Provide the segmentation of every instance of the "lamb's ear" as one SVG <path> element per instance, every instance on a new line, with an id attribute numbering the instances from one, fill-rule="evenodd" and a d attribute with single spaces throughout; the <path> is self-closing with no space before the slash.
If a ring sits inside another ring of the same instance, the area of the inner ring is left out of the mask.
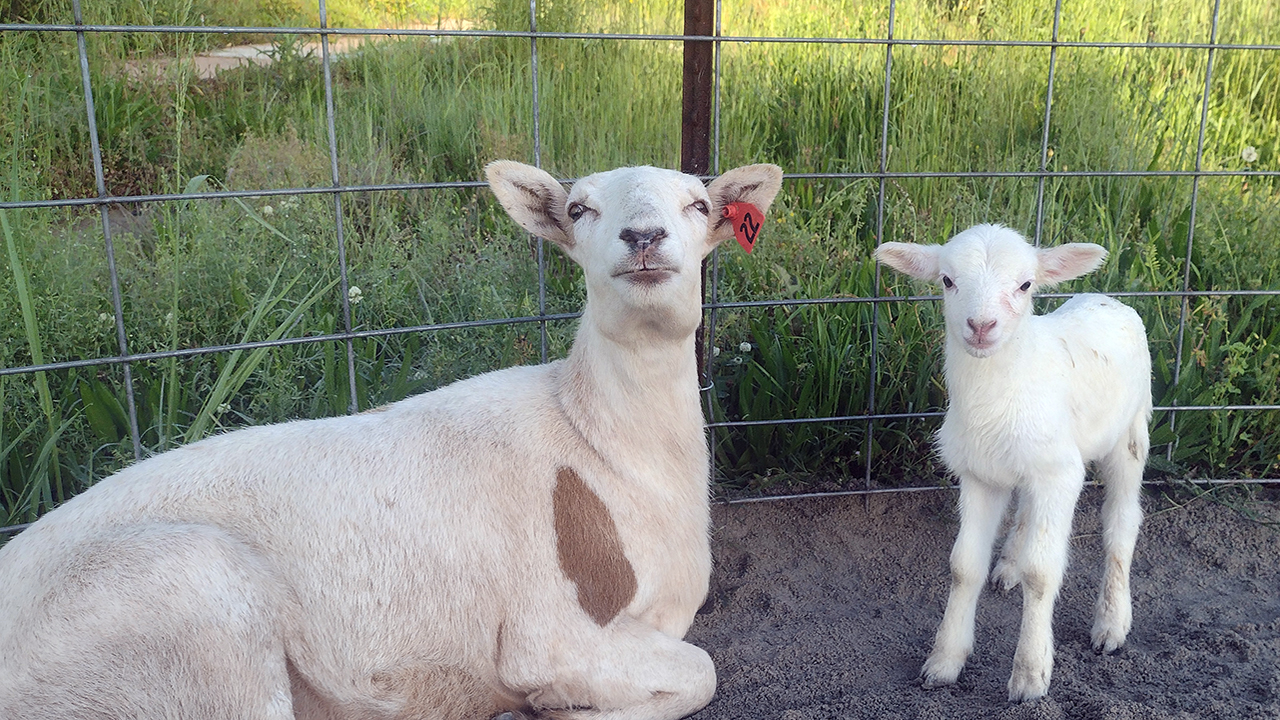
<path id="1" fill-rule="evenodd" d="M 573 246 L 570 230 L 571 224 L 565 212 L 567 193 L 549 173 L 529 165 L 513 161 L 499 160 L 490 163 L 484 168 L 490 187 L 510 216 L 527 231 L 567 249 Z"/>
<path id="2" fill-rule="evenodd" d="M 707 246 L 708 252 L 721 242 L 733 236 L 733 226 L 723 215 L 724 206 L 734 202 L 747 202 L 756 206 L 762 213 L 766 213 L 781 187 L 782 169 L 774 164 L 755 164 L 737 168 L 726 172 L 711 182 L 707 189 L 711 200 Z"/>
<path id="3" fill-rule="evenodd" d="M 918 279 L 932 282 L 937 281 L 940 273 L 939 256 L 943 246 L 896 242 L 886 242 L 879 246 L 874 254 L 879 261 L 898 271 Z"/>
<path id="4" fill-rule="evenodd" d="M 1038 286 L 1045 287 L 1076 278 L 1098 268 L 1107 256 L 1107 249 L 1092 243 L 1070 243 L 1051 248 L 1042 248 L 1037 251 L 1038 267 L 1036 281 Z"/>

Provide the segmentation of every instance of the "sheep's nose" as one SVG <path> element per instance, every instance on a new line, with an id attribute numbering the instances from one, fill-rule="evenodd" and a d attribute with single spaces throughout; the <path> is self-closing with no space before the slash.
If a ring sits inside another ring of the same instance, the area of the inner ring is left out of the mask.
<path id="1" fill-rule="evenodd" d="M 967 324 L 978 338 L 982 338 L 996 326 L 997 321 L 993 320 L 982 322 L 975 322 L 973 318 L 967 319 Z"/>
<path id="2" fill-rule="evenodd" d="M 628 228 L 621 231 L 619 237 L 622 240 L 635 251 L 641 251 L 653 245 L 658 244 L 661 240 L 667 236 L 667 231 L 662 228 L 658 228 L 639 230 Z"/>

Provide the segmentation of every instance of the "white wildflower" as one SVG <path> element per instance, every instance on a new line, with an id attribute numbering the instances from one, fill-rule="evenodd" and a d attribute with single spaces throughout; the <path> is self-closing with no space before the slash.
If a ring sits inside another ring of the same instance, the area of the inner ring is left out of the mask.
<path id="1" fill-rule="evenodd" d="M 712 351 L 713 357 L 718 357 L 721 351 L 719 347 L 717 346 L 713 346 Z"/>
<path id="2" fill-rule="evenodd" d="M 753 346 L 748 342 L 742 342 L 739 346 L 739 351 L 743 353 L 751 352 Z"/>
<path id="3" fill-rule="evenodd" d="M 359 286 L 353 285 L 349 287 L 348 294 L 348 300 L 351 305 L 356 305 L 360 303 L 363 297 L 363 292 Z"/>
<path id="4" fill-rule="evenodd" d="M 112 322 L 112 316 L 104 312 L 105 313 L 99 313 L 98 317 L 98 321 L 103 324 L 108 324 Z"/>
<path id="5" fill-rule="evenodd" d="M 1241 156 L 1245 163 L 1251 163 L 1257 161 L 1258 157 L 1258 153 L 1255 147 L 1251 146 L 1247 146 L 1241 151 Z"/>
<path id="6" fill-rule="evenodd" d="M 216 409 L 216 414 L 220 415 L 227 413 L 230 409 L 229 403 L 224 402 L 218 405 Z"/>
<path id="7" fill-rule="evenodd" d="M 261 210 L 262 214 L 268 217 L 272 216 L 274 212 L 274 208 L 270 205 L 264 205 Z"/>

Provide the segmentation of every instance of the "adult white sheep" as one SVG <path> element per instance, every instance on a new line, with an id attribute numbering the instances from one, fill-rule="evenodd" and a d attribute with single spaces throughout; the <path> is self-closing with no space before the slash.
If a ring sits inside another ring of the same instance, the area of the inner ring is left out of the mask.
<path id="1" fill-rule="evenodd" d="M 1122 645 L 1131 626 L 1129 569 L 1141 519 L 1140 486 L 1149 446 L 1148 423 L 1151 412 L 1151 362 L 1142 320 L 1132 309 L 1104 295 L 1079 294 L 1045 317 L 1032 314 L 1033 292 L 1094 270 L 1107 254 L 1098 244 L 1074 243 L 1046 249 L 1032 248 L 1018 232 L 996 225 L 980 225 L 964 231 L 942 246 L 888 242 L 875 251 L 878 259 L 903 273 L 943 285 L 946 333 L 945 374 L 950 403 L 936 441 L 940 456 L 960 481 L 960 529 L 951 556 L 952 584 L 946 610 L 922 674 L 926 688 L 954 683 L 972 649 L 976 603 L 989 568 L 993 543 L 1012 493 L 1019 497 L 1013 524 L 992 578 L 1007 590 L 1020 583 L 1023 589 L 1023 618 L 1008 689 L 1010 701 L 1037 698 L 1048 692 L 1053 661 L 1052 610 L 1066 567 L 1073 512 L 1090 462 L 1107 485 L 1102 514 L 1105 561 L 1092 634 L 1094 647 L 1108 653 Z"/>
<path id="2" fill-rule="evenodd" d="M 706 652 L 681 641 L 708 589 L 708 453 L 698 395 L 693 336 L 701 318 L 699 261 L 733 230 L 720 216 L 727 202 L 745 201 L 767 209 L 781 184 L 777 166 L 753 165 L 727 172 L 709 185 L 669 169 L 625 168 L 586 177 L 567 193 L 549 173 L 504 160 L 485 168 L 493 191 L 519 225 L 553 242 L 584 268 L 588 299 L 571 353 L 564 361 L 492 372 L 364 414 L 238 430 L 145 460 L 101 482 L 37 522 L 0 551 L 0 718 L 271 720 L 290 718 L 482 718 L 512 710 L 557 718 L 679 718 L 705 705 L 714 693 L 715 671 Z"/>

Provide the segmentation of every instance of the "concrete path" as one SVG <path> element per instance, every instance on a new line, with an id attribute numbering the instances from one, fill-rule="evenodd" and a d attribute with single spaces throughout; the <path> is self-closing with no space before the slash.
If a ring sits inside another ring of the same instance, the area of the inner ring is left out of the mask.
<path id="1" fill-rule="evenodd" d="M 223 71 L 249 65 L 268 66 L 274 61 L 271 52 L 275 46 L 271 42 L 227 47 L 188 57 L 173 57 L 161 56 L 129 61 L 126 65 L 128 75 L 136 79 L 153 79 L 180 70 L 192 71 L 197 79 L 210 79 Z M 385 42 L 406 37 L 372 34 L 332 36 L 329 43 L 331 57 L 337 57 L 358 49 L 367 43 Z M 466 20 L 444 20 L 429 26 L 420 24 L 408 25 L 403 29 L 421 29 L 429 27 L 433 29 L 456 30 L 472 29 L 473 23 Z M 321 43 L 318 35 L 309 35 L 307 40 L 298 49 L 302 55 L 320 58 L 322 54 Z M 423 36 L 438 42 L 441 37 Z"/>

